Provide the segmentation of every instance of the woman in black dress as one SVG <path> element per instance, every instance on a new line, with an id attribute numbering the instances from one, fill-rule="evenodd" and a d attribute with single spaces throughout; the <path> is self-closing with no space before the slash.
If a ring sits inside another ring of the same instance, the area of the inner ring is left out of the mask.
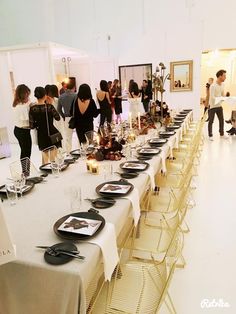
<path id="1" fill-rule="evenodd" d="M 52 100 L 50 96 L 46 96 L 46 90 L 42 87 L 35 87 L 34 95 L 37 99 L 37 103 L 33 105 L 30 109 L 29 115 L 30 125 L 31 128 L 36 128 L 37 132 L 37 135 L 39 150 L 42 151 L 52 146 L 61 147 L 61 140 L 53 145 L 49 136 L 57 133 L 58 131 L 53 124 L 54 119 L 58 121 L 60 120 L 60 115 L 52 104 Z M 49 161 L 49 157 L 47 152 L 42 152 L 42 163 L 44 164 Z M 56 151 L 50 151 L 51 155 L 51 162 L 56 155 Z"/>
<path id="2" fill-rule="evenodd" d="M 122 92 L 120 82 L 118 79 L 115 79 L 113 83 L 114 93 L 113 97 L 114 99 L 115 109 L 116 119 L 116 123 L 122 122 L 121 121 L 121 115 L 120 115 L 122 112 Z"/>
<path id="3" fill-rule="evenodd" d="M 100 107 L 101 118 L 100 121 L 100 127 L 104 125 L 105 121 L 107 121 L 107 123 L 111 123 L 112 119 L 112 113 L 110 97 L 109 96 L 108 85 L 107 81 L 103 80 L 101 80 L 100 83 L 100 89 L 97 93 L 97 99 L 99 103 Z"/>
<path id="4" fill-rule="evenodd" d="M 95 101 L 93 100 L 90 87 L 86 84 L 82 84 L 79 88 L 77 96 L 75 100 L 71 109 L 71 115 L 74 117 L 75 121 L 75 126 L 78 139 L 80 143 L 84 143 L 86 142 L 85 133 L 89 131 L 93 131 L 94 129 L 93 121 L 95 117 L 97 117 L 99 113 L 99 111 L 96 106 Z"/>

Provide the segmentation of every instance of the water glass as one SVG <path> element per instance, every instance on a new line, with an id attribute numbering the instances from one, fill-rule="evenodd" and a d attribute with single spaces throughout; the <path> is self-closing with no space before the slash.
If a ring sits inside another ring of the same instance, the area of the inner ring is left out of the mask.
<path id="1" fill-rule="evenodd" d="M 72 213 L 77 212 L 82 209 L 82 194 L 81 187 L 71 186 L 67 188 L 66 187 L 65 193 L 69 199 L 70 205 L 70 210 Z"/>
<path id="2" fill-rule="evenodd" d="M 9 201 L 11 206 L 15 205 L 18 198 L 17 195 L 17 189 L 14 183 L 15 182 L 10 182 L 12 183 L 7 183 L 5 186 L 7 197 L 8 201 Z"/>
<path id="3" fill-rule="evenodd" d="M 60 166 L 59 164 L 55 162 L 51 162 L 51 167 L 52 173 L 55 178 L 58 178 L 59 176 Z"/>

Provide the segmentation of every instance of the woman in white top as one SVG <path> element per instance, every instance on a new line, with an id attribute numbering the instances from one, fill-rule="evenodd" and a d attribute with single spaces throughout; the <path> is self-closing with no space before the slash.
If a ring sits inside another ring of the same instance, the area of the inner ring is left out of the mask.
<path id="1" fill-rule="evenodd" d="M 133 118 L 135 118 L 138 116 L 138 112 L 143 113 L 144 111 L 143 106 L 141 100 L 141 95 L 140 91 L 136 82 L 133 82 L 132 85 L 132 90 L 130 96 L 131 96 L 128 100 L 130 104 L 129 108 L 129 112 L 131 113 Z"/>
<path id="2" fill-rule="evenodd" d="M 14 134 L 18 141 L 20 146 L 21 151 L 20 155 L 20 159 L 27 157 L 30 159 L 31 155 L 32 142 L 30 133 L 29 120 L 29 108 L 30 104 L 29 100 L 30 90 L 26 85 L 22 84 L 17 86 L 15 93 L 13 104 L 13 108 L 14 116 L 15 123 Z M 22 162 L 22 169 L 25 176 L 29 176 L 29 166 Z"/>

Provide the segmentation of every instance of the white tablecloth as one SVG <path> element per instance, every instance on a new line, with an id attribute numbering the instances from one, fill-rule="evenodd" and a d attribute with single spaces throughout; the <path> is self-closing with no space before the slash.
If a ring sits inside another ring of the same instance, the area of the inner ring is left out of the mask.
<path id="1" fill-rule="evenodd" d="M 0 266 L 0 314 L 7 314 L 46 313 L 67 314 L 86 313 L 86 301 L 85 294 L 96 273 L 98 267 L 103 262 L 100 246 L 85 242 L 77 243 L 80 254 L 86 256 L 86 261 L 75 260 L 60 266 L 54 266 L 45 263 L 42 250 L 36 248 L 37 244 L 49 246 L 64 241 L 57 237 L 53 230 L 54 223 L 61 217 L 70 213 L 70 203 L 65 191 L 70 185 L 81 186 L 83 198 L 97 198 L 95 188 L 104 181 L 103 175 L 94 175 L 87 173 L 85 161 L 79 160 L 60 175 L 58 179 L 49 174 L 47 182 L 36 185 L 31 192 L 18 201 L 17 205 L 11 207 L 4 201 L 3 206 L 3 212 L 13 240 L 17 248 L 17 257 L 16 261 Z M 115 206 L 99 211 L 108 223 L 114 225 L 116 236 L 120 235 L 128 217 L 133 217 L 130 199 L 117 199 Z M 162 147 L 162 156 L 156 155 L 149 162 L 155 174 L 164 168 L 162 159 L 168 156 L 176 141 L 176 136 L 169 139 L 168 144 Z M 145 188 L 150 182 L 149 174 L 141 173 L 138 177 L 131 180 L 140 198 Z M 90 204 L 84 200 L 81 210 L 86 211 L 90 208 Z M 114 172 L 118 170 L 120 162 L 113 161 Z M 121 179 L 115 173 L 111 179 Z"/>

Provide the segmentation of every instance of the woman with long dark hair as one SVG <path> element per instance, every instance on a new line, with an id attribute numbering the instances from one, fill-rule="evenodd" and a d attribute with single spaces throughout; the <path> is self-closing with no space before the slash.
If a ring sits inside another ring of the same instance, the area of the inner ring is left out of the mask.
<path id="1" fill-rule="evenodd" d="M 22 84 L 17 86 L 13 102 L 13 107 L 14 117 L 15 123 L 14 134 L 17 139 L 21 149 L 20 156 L 21 159 L 28 157 L 30 159 L 31 155 L 32 141 L 30 132 L 29 117 L 30 100 L 29 102 L 30 89 L 26 85 Z M 26 165 L 27 170 L 23 168 L 23 172 L 27 177 L 29 174 L 29 166 Z"/>
<path id="2" fill-rule="evenodd" d="M 138 113 L 143 113 L 144 111 L 143 106 L 141 100 L 141 94 L 137 83 L 133 81 L 132 86 L 131 96 L 128 100 L 130 104 L 129 111 L 132 115 L 133 118 L 136 118 L 138 115 Z"/>
<path id="3" fill-rule="evenodd" d="M 79 86 L 79 88 L 78 93 L 75 101 L 71 109 L 71 115 L 74 117 L 75 121 L 75 126 L 77 135 L 80 143 L 84 143 L 86 142 L 85 133 L 89 131 L 93 131 L 94 129 L 93 121 L 95 117 L 97 117 L 99 113 L 99 111 L 96 106 L 95 102 L 92 97 L 91 89 L 90 89 L 89 85 L 85 84 L 83 84 Z"/>
<path id="4" fill-rule="evenodd" d="M 111 123 L 112 119 L 112 115 L 111 102 L 110 100 L 108 86 L 107 81 L 103 80 L 101 80 L 100 83 L 100 89 L 97 93 L 97 99 L 99 103 L 100 107 L 101 118 L 100 119 L 100 126 L 103 126 L 105 122 L 110 123 Z"/>
<path id="5" fill-rule="evenodd" d="M 121 122 L 122 104 L 122 93 L 120 81 L 117 79 L 115 79 L 113 83 L 114 94 L 113 94 L 115 109 L 116 119 L 116 123 L 117 123 Z"/>

